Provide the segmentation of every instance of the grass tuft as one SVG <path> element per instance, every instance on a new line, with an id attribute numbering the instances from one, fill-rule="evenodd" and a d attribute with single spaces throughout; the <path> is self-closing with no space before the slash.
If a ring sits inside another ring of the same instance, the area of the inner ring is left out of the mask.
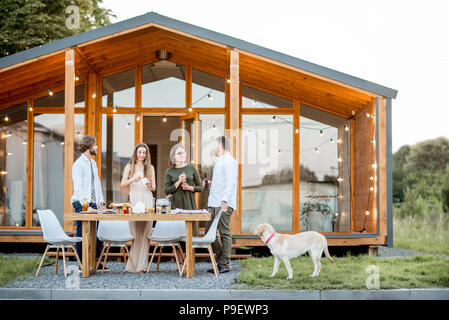
<path id="1" fill-rule="evenodd" d="M 39 265 L 41 258 L 33 258 L 33 259 L 15 256 L 10 256 L 10 257 L 0 254 L 0 287 L 4 286 L 10 282 L 16 280 L 24 280 L 26 275 L 31 273 L 35 273 Z M 44 265 L 53 263 L 53 260 L 46 258 L 44 261 Z"/>

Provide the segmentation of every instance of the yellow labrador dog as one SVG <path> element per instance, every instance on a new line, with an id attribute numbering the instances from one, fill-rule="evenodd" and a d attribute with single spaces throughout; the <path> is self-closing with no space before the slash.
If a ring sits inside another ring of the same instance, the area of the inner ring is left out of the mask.
<path id="1" fill-rule="evenodd" d="M 314 265 L 314 272 L 309 276 L 314 277 L 318 276 L 321 268 L 320 259 L 324 251 L 327 258 L 333 264 L 333 260 L 328 251 L 327 240 L 322 234 L 314 231 L 308 231 L 293 235 L 283 234 L 276 233 L 274 229 L 270 224 L 265 223 L 259 225 L 255 228 L 253 233 L 259 236 L 269 248 L 275 260 L 273 271 L 270 277 L 272 277 L 277 274 L 281 260 L 282 260 L 288 272 L 288 276 L 287 279 L 293 279 L 293 271 L 289 261 L 289 259 L 297 257 L 307 252 L 309 253 Z"/>

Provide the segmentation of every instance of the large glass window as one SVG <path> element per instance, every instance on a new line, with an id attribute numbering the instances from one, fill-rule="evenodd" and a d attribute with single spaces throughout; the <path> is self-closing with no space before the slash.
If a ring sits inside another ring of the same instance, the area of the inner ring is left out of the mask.
<path id="1" fill-rule="evenodd" d="M 149 64 L 142 67 L 142 107 L 151 107 L 155 108 L 159 107 L 180 108 L 185 108 L 185 68 L 184 66 L 167 61 L 160 61 L 155 63 Z"/>
<path id="2" fill-rule="evenodd" d="M 25 226 L 26 222 L 26 160 L 27 150 L 26 146 L 27 132 L 27 106 L 23 104 L 15 107 L 0 111 L 1 126 L 0 127 L 0 226 Z M 3 121 L 7 115 L 8 122 Z"/>
<path id="3" fill-rule="evenodd" d="M 200 166 L 200 172 L 201 179 L 207 178 L 212 181 L 212 175 L 213 169 L 216 159 L 214 153 L 216 143 L 216 139 L 220 136 L 224 135 L 224 114 L 200 114 L 199 119 L 200 117 L 201 134 L 200 141 L 201 151 L 200 155 L 201 159 Z M 209 190 L 199 193 L 199 208 L 207 208 L 207 203 L 209 194 Z"/>
<path id="4" fill-rule="evenodd" d="M 218 107 L 225 108 L 225 79 L 211 74 L 194 69 L 192 69 L 192 108 L 209 108 Z"/>
<path id="5" fill-rule="evenodd" d="M 294 129 L 292 125 L 293 115 L 280 115 L 273 118 L 273 115 L 242 115 L 242 203 L 242 232 L 249 232 L 260 223 L 270 223 L 278 232 L 292 232 L 293 195 L 293 139 Z"/>
<path id="6" fill-rule="evenodd" d="M 102 117 L 102 159 L 101 178 L 103 194 L 106 203 L 117 202 L 124 202 L 128 201 L 128 192 L 122 190 L 120 185 L 124 168 L 131 157 L 134 150 L 134 115 L 124 114 L 104 115 Z"/>
<path id="7" fill-rule="evenodd" d="M 52 92 L 49 88 L 48 95 L 34 100 L 34 107 L 65 107 L 65 91 Z M 84 101 L 85 85 L 80 85 L 75 87 L 75 107 L 84 107 Z"/>
<path id="8" fill-rule="evenodd" d="M 102 85 L 102 107 L 111 107 L 115 106 L 120 107 L 135 107 L 135 71 L 136 70 L 132 69 L 103 78 Z"/>
<path id="9" fill-rule="evenodd" d="M 259 108 L 263 109 L 282 108 L 293 108 L 293 101 L 279 96 L 244 85 L 242 85 L 242 108 Z"/>
<path id="10" fill-rule="evenodd" d="M 321 232 L 350 232 L 350 123 L 343 118 L 315 109 L 301 105 L 300 132 L 300 231 L 311 230 Z"/>
<path id="11" fill-rule="evenodd" d="M 39 114 L 34 117 L 34 168 L 33 191 L 33 226 L 40 226 L 37 209 L 51 209 L 57 217 L 62 226 L 64 222 L 64 147 L 65 114 Z M 75 161 L 80 155 L 78 147 L 84 128 L 84 114 L 75 114 L 74 119 L 75 134 L 74 138 L 75 142 L 74 159 Z"/>

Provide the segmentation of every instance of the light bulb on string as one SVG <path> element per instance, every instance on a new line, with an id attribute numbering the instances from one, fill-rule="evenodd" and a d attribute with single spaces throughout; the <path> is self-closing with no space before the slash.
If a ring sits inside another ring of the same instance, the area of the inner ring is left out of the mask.
<path id="1" fill-rule="evenodd" d="M 369 210 L 366 210 L 365 213 L 368 217 L 369 214 Z"/>
<path id="2" fill-rule="evenodd" d="M 97 93 L 96 91 L 92 94 L 92 98 L 95 98 Z"/>
<path id="3" fill-rule="evenodd" d="M 45 143 L 43 142 L 42 141 L 41 147 L 44 148 L 45 147 Z"/>
<path id="4" fill-rule="evenodd" d="M 5 114 L 4 121 L 7 122 L 9 121 L 9 117 L 6 115 Z"/>
<path id="5" fill-rule="evenodd" d="M 252 100 L 252 106 L 255 106 L 256 105 L 256 101 L 254 100 Z"/>
<path id="6" fill-rule="evenodd" d="M 48 92 L 50 96 L 53 96 L 53 92 L 49 89 L 48 88 Z"/>
<path id="7" fill-rule="evenodd" d="M 376 162 L 375 164 L 374 162 L 372 165 L 373 168 L 376 168 L 377 166 Z"/>
<path id="8" fill-rule="evenodd" d="M 278 153 L 278 155 L 282 155 L 282 152 L 279 148 Z"/>
<path id="9" fill-rule="evenodd" d="M 211 95 L 212 94 L 208 94 L 208 97 L 209 101 L 212 101 L 213 99 Z"/>
<path id="10" fill-rule="evenodd" d="M 337 141 L 338 144 L 341 144 L 342 142 L 341 138 L 338 138 Z"/>
<path id="11" fill-rule="evenodd" d="M 373 181 L 374 179 L 374 177 L 372 176 L 370 176 L 370 180 Z"/>
<path id="12" fill-rule="evenodd" d="M 192 112 L 193 109 L 190 107 L 188 109 L 189 112 Z"/>
<path id="13" fill-rule="evenodd" d="M 320 130 L 320 136 L 323 136 L 323 130 Z"/>
<path id="14" fill-rule="evenodd" d="M 28 105 L 28 109 L 31 113 L 33 110 L 33 108 L 31 104 Z"/>
<path id="15" fill-rule="evenodd" d="M 63 145 L 64 145 L 64 141 L 61 141 L 60 144 Z"/>
<path id="16" fill-rule="evenodd" d="M 126 128 L 130 128 L 131 126 L 132 125 L 128 122 L 126 126 Z"/>
<path id="17" fill-rule="evenodd" d="M 23 140 L 22 144 L 25 145 L 27 144 L 27 141 L 25 140 Z"/>
<path id="18" fill-rule="evenodd" d="M 14 154 L 10 152 L 9 152 L 8 151 L 7 156 L 10 156 Z"/>
<path id="19" fill-rule="evenodd" d="M 333 138 L 330 138 L 330 142 L 333 143 L 334 143 L 334 142 Z"/>
<path id="20" fill-rule="evenodd" d="M 271 120 L 271 122 L 274 122 L 276 118 L 276 116 L 273 116 Z"/>
<path id="21" fill-rule="evenodd" d="M 375 144 L 375 139 L 373 137 L 371 140 L 372 145 L 373 144 Z"/>
<path id="22" fill-rule="evenodd" d="M 318 155 L 319 151 L 318 147 L 315 147 L 315 151 Z"/>
<path id="23" fill-rule="evenodd" d="M 231 82 L 230 78 L 227 78 L 227 83 L 230 83 Z"/>
<path id="24" fill-rule="evenodd" d="M 117 112 L 117 108 L 115 105 L 113 108 L 113 113 L 116 113 Z"/>
<path id="25" fill-rule="evenodd" d="M 296 127 L 295 131 L 298 135 L 299 131 L 299 129 L 300 128 Z"/>
<path id="26" fill-rule="evenodd" d="M 77 133 L 77 137 L 81 137 L 81 134 L 79 130 Z"/>
<path id="27" fill-rule="evenodd" d="M 167 118 L 164 116 L 162 119 L 163 122 L 167 122 Z"/>
<path id="28" fill-rule="evenodd" d="M 374 187 L 370 187 L 370 191 L 374 191 Z"/>
<path id="29" fill-rule="evenodd" d="M 343 180 L 343 178 L 339 177 L 338 176 L 337 181 L 341 183 Z"/>
<path id="30" fill-rule="evenodd" d="M 75 81 L 78 81 L 79 79 L 79 77 L 77 76 L 75 76 Z"/>
<path id="31" fill-rule="evenodd" d="M 346 123 L 344 127 L 345 131 L 349 131 L 349 128 L 347 124 Z"/>
<path id="32" fill-rule="evenodd" d="M 138 115 L 137 114 L 136 121 L 140 121 L 140 115 Z"/>
<path id="33" fill-rule="evenodd" d="M 342 158 L 340 157 L 338 157 L 337 160 L 340 164 L 342 162 Z"/>
<path id="34" fill-rule="evenodd" d="M 369 119 L 370 115 L 366 110 L 365 112 L 367 117 L 368 117 Z"/>

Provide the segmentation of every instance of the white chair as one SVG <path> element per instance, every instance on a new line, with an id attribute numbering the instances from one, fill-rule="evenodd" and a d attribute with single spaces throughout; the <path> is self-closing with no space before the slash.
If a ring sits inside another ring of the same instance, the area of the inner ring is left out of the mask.
<path id="1" fill-rule="evenodd" d="M 65 250 L 65 246 L 71 247 L 75 253 L 78 262 L 82 270 L 82 265 L 75 249 L 74 243 L 83 241 L 81 237 L 70 237 L 65 233 L 53 211 L 49 209 L 46 210 L 37 210 L 39 218 L 43 233 L 44 240 L 48 243 L 35 276 L 37 276 L 42 266 L 45 256 L 47 255 L 50 248 L 56 248 L 56 259 L 55 274 L 57 274 L 58 269 L 59 251 L 60 247 L 62 250 L 64 270 L 64 276 L 67 276 L 66 267 Z"/>
<path id="2" fill-rule="evenodd" d="M 97 271 L 103 256 L 104 256 L 104 260 L 103 264 L 102 273 L 103 275 L 110 248 L 113 247 L 120 247 L 120 252 L 123 254 L 125 265 L 127 262 L 125 251 L 128 255 L 131 265 L 135 272 L 135 268 L 130 254 L 128 248 L 125 243 L 134 240 L 134 237 L 131 235 L 128 221 L 99 221 L 99 224 L 97 234 L 98 239 L 104 243 L 103 248 L 95 269 Z"/>
<path id="3" fill-rule="evenodd" d="M 208 231 L 204 237 L 192 237 L 192 248 L 207 248 L 211 259 L 215 276 L 218 276 L 218 269 L 212 248 L 212 243 L 214 243 L 216 239 L 217 228 L 220 218 L 222 214 L 222 211 L 219 211 L 215 217 Z M 181 275 L 184 273 L 185 269 L 185 263 L 182 269 Z M 180 240 L 185 242 L 185 236 Z"/>
<path id="4" fill-rule="evenodd" d="M 181 270 L 180 266 L 176 252 L 176 245 L 178 245 L 182 254 L 182 250 L 179 242 L 182 237 L 185 236 L 185 221 L 158 221 L 152 233 L 148 238 L 153 241 L 158 242 L 154 248 L 148 267 L 146 272 L 149 273 L 150 268 L 152 264 L 156 251 L 158 247 L 160 248 L 159 253 L 157 266 L 156 273 L 159 269 L 160 260 L 162 252 L 162 248 L 166 246 L 171 246 L 174 254 L 177 265 L 178 271 L 181 276 Z"/>

